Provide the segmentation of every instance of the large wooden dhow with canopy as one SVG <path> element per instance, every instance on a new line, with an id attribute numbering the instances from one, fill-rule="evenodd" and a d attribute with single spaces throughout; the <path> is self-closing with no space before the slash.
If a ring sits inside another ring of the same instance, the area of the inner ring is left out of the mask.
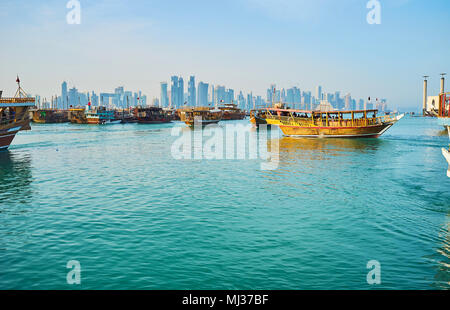
<path id="1" fill-rule="evenodd" d="M 177 110 L 177 111 L 181 121 L 185 122 L 189 127 L 202 126 L 202 127 L 207 125 L 219 123 L 222 120 L 223 112 L 222 110 L 209 107 L 187 107 Z"/>
<path id="2" fill-rule="evenodd" d="M 20 130 L 30 130 L 30 117 L 29 112 L 30 108 L 35 106 L 35 98 L 29 97 L 23 90 L 20 85 L 20 79 L 17 77 L 18 88 L 13 98 L 2 97 L 2 91 L 0 91 L 0 151 L 5 150 L 9 147 L 15 136 Z"/>
<path id="3" fill-rule="evenodd" d="M 266 108 L 266 118 L 267 124 L 279 126 L 283 133 L 287 136 L 325 138 L 354 138 L 358 137 L 373 138 L 378 138 L 405 115 L 389 115 L 377 116 L 378 110 L 331 111 L 321 111 L 297 110 L 282 108 Z"/>

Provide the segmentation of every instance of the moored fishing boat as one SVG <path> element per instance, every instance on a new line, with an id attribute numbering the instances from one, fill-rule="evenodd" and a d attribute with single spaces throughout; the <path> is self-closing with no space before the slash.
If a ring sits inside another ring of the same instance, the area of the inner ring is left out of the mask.
<path id="1" fill-rule="evenodd" d="M 241 120 L 245 119 L 246 115 L 246 113 L 242 110 L 238 108 L 236 104 L 224 104 L 224 105 L 217 108 L 223 112 L 222 119 L 223 121 L 228 120 Z"/>
<path id="2" fill-rule="evenodd" d="M 121 123 L 137 123 L 138 121 L 134 115 L 133 110 L 134 109 L 128 108 L 126 109 L 122 109 L 122 111 L 115 111 L 115 118 L 121 121 Z"/>
<path id="3" fill-rule="evenodd" d="M 176 109 L 168 108 L 163 108 L 163 110 L 166 116 L 170 118 L 173 121 L 180 121 L 180 117 L 178 111 Z"/>
<path id="4" fill-rule="evenodd" d="M 261 125 L 267 125 L 267 119 L 266 121 L 267 114 L 266 109 L 255 109 L 250 111 L 250 122 L 257 127 L 258 127 Z"/>
<path id="5" fill-rule="evenodd" d="M 115 118 L 114 110 L 110 110 L 105 107 L 99 106 L 101 107 L 94 107 L 92 108 L 90 104 L 89 104 L 85 111 L 86 119 L 88 124 L 95 124 L 99 125 L 112 124 L 116 124 L 121 123 L 121 120 Z"/>
<path id="6" fill-rule="evenodd" d="M 30 130 L 30 124 L 29 109 L 35 105 L 35 98 L 30 97 L 21 89 L 19 76 L 17 77 L 18 89 L 14 97 L 10 98 L 2 98 L 2 93 L 0 90 L 0 151 L 8 149 L 14 138 L 17 133 L 22 130 Z"/>
<path id="7" fill-rule="evenodd" d="M 210 107 L 197 107 L 195 108 L 186 108 L 178 110 L 178 112 L 181 121 L 185 122 L 188 126 L 193 127 L 197 125 L 200 126 L 205 126 L 211 124 L 216 124 L 222 120 L 223 111 L 219 109 L 215 109 Z"/>
<path id="8" fill-rule="evenodd" d="M 64 110 L 52 109 L 39 109 L 32 111 L 32 122 L 37 123 L 64 123 L 69 122 L 69 118 L 68 111 Z"/>
<path id="9" fill-rule="evenodd" d="M 137 120 L 138 123 L 143 124 L 155 124 L 170 123 L 172 120 L 170 116 L 166 113 L 165 113 L 163 109 L 158 107 L 136 107 L 133 112 L 134 116 Z"/>
<path id="10" fill-rule="evenodd" d="M 83 108 L 71 108 L 68 113 L 69 119 L 70 122 L 76 124 L 86 124 L 88 123 L 87 120 L 85 113 L 85 109 Z"/>
<path id="11" fill-rule="evenodd" d="M 379 137 L 405 115 L 386 115 L 377 117 L 378 110 L 333 111 L 326 111 L 295 110 L 280 108 L 266 108 L 267 114 L 266 120 L 268 124 L 279 126 L 282 131 L 286 136 L 309 137 L 313 137 L 352 138 L 359 137 L 374 138 Z"/>
<path id="12" fill-rule="evenodd" d="M 446 127 L 450 126 L 450 93 L 441 93 L 439 97 L 439 101 L 438 120 L 439 124 L 445 127 Z"/>

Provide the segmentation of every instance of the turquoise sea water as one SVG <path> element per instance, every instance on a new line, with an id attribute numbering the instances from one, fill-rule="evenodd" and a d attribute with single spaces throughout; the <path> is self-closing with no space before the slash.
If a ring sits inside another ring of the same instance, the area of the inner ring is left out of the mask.
<path id="1" fill-rule="evenodd" d="M 20 132 L 9 151 L 0 153 L 0 289 L 450 289 L 450 283 L 450 179 L 446 177 L 447 164 L 441 153 L 441 148 L 449 145 L 449 139 L 433 119 L 405 118 L 379 139 L 359 139 L 353 140 L 280 138 L 279 169 L 266 171 L 260 169 L 261 160 L 174 160 L 169 152 L 176 137 L 171 136 L 171 128 L 183 124 L 87 126 L 66 124 L 50 125 L 33 125 L 31 132 Z M 381 263 L 381 286 L 368 285 L 366 263 L 375 259 Z M 67 285 L 68 260 L 78 260 L 81 265 L 81 286 Z"/>

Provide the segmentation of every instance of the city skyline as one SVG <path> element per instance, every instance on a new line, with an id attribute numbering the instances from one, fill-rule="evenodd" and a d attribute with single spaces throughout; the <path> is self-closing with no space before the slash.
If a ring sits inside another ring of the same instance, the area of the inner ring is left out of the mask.
<path id="1" fill-rule="evenodd" d="M 267 90 L 265 98 L 251 92 L 244 95 L 242 89 L 238 92 L 225 86 L 198 81 L 197 85 L 195 76 L 190 76 L 188 83 L 185 88 L 183 76 L 171 76 L 171 89 L 168 91 L 168 82 L 160 82 L 160 96 L 151 98 L 141 91 L 129 91 L 123 86 L 115 87 L 114 92 L 96 91 L 92 90 L 80 91 L 73 85 L 69 86 L 65 80 L 61 84 L 60 95 L 52 95 L 50 100 L 37 94 L 36 99 L 38 108 L 53 108 L 64 109 L 89 105 L 96 106 L 104 106 L 116 108 L 124 108 L 140 106 L 155 106 L 163 108 L 172 108 L 176 109 L 186 106 L 194 107 L 205 106 L 218 106 L 232 103 L 237 105 L 240 109 L 249 110 L 282 102 L 295 109 L 312 110 L 348 110 L 377 109 L 383 112 L 391 110 L 386 98 L 370 98 L 364 99 L 352 98 L 351 92 L 341 96 L 341 91 L 329 92 L 321 85 L 316 86 L 315 96 L 311 90 L 302 90 L 295 86 L 288 88 L 282 87 L 278 90 L 276 84 L 271 84 Z"/>
<path id="2" fill-rule="evenodd" d="M 316 85 L 327 85 L 328 89 L 341 90 L 342 94 L 351 93 L 355 98 L 379 97 L 387 98 L 393 107 L 400 107 L 421 109 L 422 93 L 422 74 L 430 75 L 429 94 L 437 94 L 439 87 L 439 73 L 450 71 L 450 60 L 445 56 L 450 44 L 441 38 L 450 25 L 445 15 L 450 6 L 445 0 L 428 3 L 412 0 L 381 1 L 383 18 L 381 25 L 369 25 L 366 21 L 367 10 L 365 1 L 350 0 L 343 2 L 324 0 L 318 4 L 306 1 L 232 0 L 222 3 L 205 1 L 179 2 L 174 5 L 156 1 L 152 2 L 136 1 L 131 5 L 117 1 L 81 1 L 82 20 L 80 25 L 67 25 L 66 20 L 67 9 L 64 1 L 34 1 L 20 2 L 5 0 L 0 5 L 0 32 L 8 48 L 2 49 L 1 56 L 4 61 L 0 83 L 5 95 L 13 93 L 16 87 L 12 80 L 18 73 L 27 92 L 49 98 L 60 90 L 55 82 L 64 80 L 80 89 L 114 89 L 119 84 L 131 89 L 140 89 L 151 98 L 159 97 L 161 81 L 174 74 L 185 77 L 186 84 L 191 74 L 215 85 L 226 85 L 231 89 L 264 97 L 267 86 L 271 83 L 315 91 Z M 231 24 L 228 18 L 217 18 L 211 13 L 218 11 L 234 18 Z M 36 49 L 41 53 L 29 53 L 29 49 Z"/>

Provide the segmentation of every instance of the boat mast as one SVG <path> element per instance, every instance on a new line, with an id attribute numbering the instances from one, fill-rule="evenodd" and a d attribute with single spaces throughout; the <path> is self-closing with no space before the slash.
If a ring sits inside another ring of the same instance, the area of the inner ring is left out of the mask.
<path id="1" fill-rule="evenodd" d="M 18 88 L 15 94 L 14 98 L 25 98 L 29 96 L 25 93 L 25 92 L 21 87 L 20 83 L 20 79 L 19 78 L 17 74 L 17 76 L 16 83 L 18 84 Z"/>

